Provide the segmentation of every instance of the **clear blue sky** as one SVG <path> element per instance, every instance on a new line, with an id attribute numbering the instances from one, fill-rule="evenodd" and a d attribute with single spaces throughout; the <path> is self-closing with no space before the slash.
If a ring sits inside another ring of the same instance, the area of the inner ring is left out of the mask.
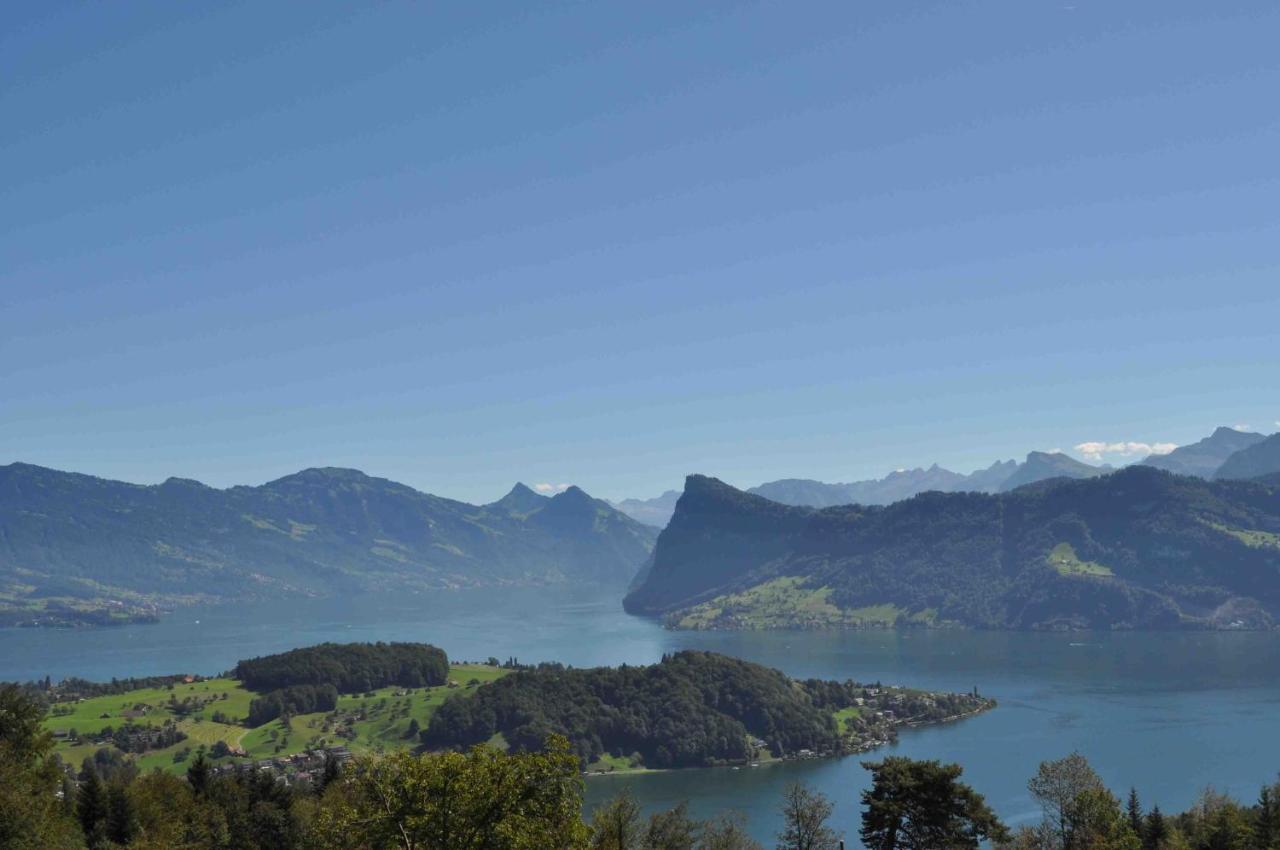
<path id="1" fill-rule="evenodd" d="M 964 471 L 1034 449 L 1069 448 L 1087 440 L 1187 443 L 1223 423 L 1277 431 L 1280 321 L 1280 6 L 1270 2 L 1011 2 L 690 4 L 166 3 L 8 3 L 0 11 L 0 463 L 19 460 L 148 483 L 176 474 L 220 485 L 261 482 L 309 465 L 353 466 L 459 499 L 492 500 L 514 482 L 574 482 L 603 497 L 651 496 L 698 470 L 744 485 L 789 475 L 846 481 L 933 461 Z"/>

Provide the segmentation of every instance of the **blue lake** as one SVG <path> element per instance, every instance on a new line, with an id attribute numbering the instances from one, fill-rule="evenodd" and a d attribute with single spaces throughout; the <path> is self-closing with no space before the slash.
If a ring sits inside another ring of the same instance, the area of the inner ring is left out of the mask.
<path id="1" fill-rule="evenodd" d="M 412 640 L 436 643 L 457 660 L 515 656 L 524 661 L 556 660 L 579 666 L 655 662 L 663 653 L 683 648 L 709 649 L 768 664 L 800 677 L 850 678 L 949 690 L 979 689 L 1001 701 L 996 711 L 954 724 L 904 732 L 898 744 L 863 758 L 892 753 L 961 763 L 967 779 L 1012 823 L 1035 817 L 1024 783 L 1040 761 L 1080 750 L 1118 794 L 1135 785 L 1145 800 L 1169 811 L 1186 807 L 1206 785 L 1249 798 L 1280 772 L 1280 633 L 1041 634 L 989 632 L 673 632 L 623 613 L 617 600 L 539 590 L 348 598 L 182 610 L 158 624 L 85 631 L 0 630 L 0 680 L 78 675 L 93 679 L 179 672 L 216 673 L 247 657 L 324 641 Z M 747 813 L 754 833 L 768 845 L 778 825 L 776 809 L 783 785 L 801 778 L 836 801 L 835 823 L 855 845 L 859 793 L 867 783 L 858 758 L 737 769 L 715 769 L 589 779 L 588 807 L 628 784 L 646 807 L 668 806 L 687 798 L 698 815 L 734 807 Z"/>

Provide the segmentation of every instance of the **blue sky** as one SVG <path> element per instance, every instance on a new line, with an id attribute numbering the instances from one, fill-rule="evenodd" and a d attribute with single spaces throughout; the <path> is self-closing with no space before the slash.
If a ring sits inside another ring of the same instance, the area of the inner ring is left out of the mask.
<path id="1" fill-rule="evenodd" d="M 0 462 L 20 460 L 145 483 L 178 474 L 218 485 L 261 482 L 312 464 L 353 466 L 459 499 L 495 499 L 513 482 L 574 482 L 603 497 L 656 495 L 697 470 L 744 486 L 788 475 L 845 481 L 935 461 L 964 472 L 1002 458 L 1090 441 L 1191 442 L 1221 423 L 1277 431 L 1280 234 L 1280 6 L 1270 3 L 1019 1 L 981 3 L 540 4 L 7 4 L 0 22 Z"/>

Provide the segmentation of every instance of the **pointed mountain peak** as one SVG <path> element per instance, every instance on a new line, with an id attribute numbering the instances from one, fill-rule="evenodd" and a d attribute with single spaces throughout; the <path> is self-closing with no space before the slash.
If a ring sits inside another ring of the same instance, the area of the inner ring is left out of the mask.
<path id="1" fill-rule="evenodd" d="M 575 485 L 571 485 L 561 492 L 552 497 L 552 501 L 567 503 L 591 503 L 595 501 L 592 497 L 579 487 Z"/>
<path id="2" fill-rule="evenodd" d="M 547 497 L 540 494 L 521 482 L 517 482 L 505 496 L 493 503 L 488 507 L 495 507 L 516 513 L 527 513 L 543 506 L 549 501 Z"/>
<path id="3" fill-rule="evenodd" d="M 1243 435 L 1253 436 L 1254 432 L 1238 428 L 1226 426 L 1218 426 L 1213 432 L 1210 439 L 1216 438 L 1220 439 L 1224 438 L 1237 437 Z"/>

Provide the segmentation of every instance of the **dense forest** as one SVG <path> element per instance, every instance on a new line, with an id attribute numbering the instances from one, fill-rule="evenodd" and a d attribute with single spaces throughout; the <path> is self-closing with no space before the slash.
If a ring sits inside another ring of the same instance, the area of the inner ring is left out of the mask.
<path id="1" fill-rule="evenodd" d="M 426 643 L 326 643 L 241 661 L 232 674 L 252 690 L 265 691 L 299 685 L 330 686 L 341 693 L 356 693 L 393 685 L 417 688 L 444 684 L 448 679 L 449 665 L 447 655 L 443 650 Z"/>
<path id="2" fill-rule="evenodd" d="M 673 624 L 712 628 L 845 625 L 859 617 L 884 624 L 959 625 L 999 628 L 1270 628 L 1280 612 L 1280 489 L 1274 481 L 1209 481 L 1136 466 L 1089 480 L 1049 479 L 1003 494 L 926 493 L 887 507 L 845 506 L 820 510 L 780 505 L 701 476 L 690 476 L 673 520 L 662 533 L 643 580 L 624 602 L 632 613 L 667 615 Z"/>
<path id="3" fill-rule="evenodd" d="M 566 740 L 552 735 L 533 752 L 504 753 L 488 746 L 461 753 L 369 755 L 344 764 L 330 761 L 312 783 L 286 785 L 269 772 L 255 770 L 215 773 L 200 752 L 181 777 L 158 771 L 142 774 L 128 761 L 102 751 L 76 769 L 53 757 L 49 735 L 40 731 L 43 708 L 16 685 L 0 685 L 0 848 L 8 850 L 538 850 L 761 850 L 741 813 L 727 812 L 703 822 L 692 818 L 685 803 L 645 817 L 626 791 L 598 807 L 584 821 L 579 760 Z M 1187 812 L 1166 814 L 1131 790 L 1124 801 L 1109 790 L 1082 755 L 1042 763 L 1026 787 L 1043 814 L 1040 821 L 1011 830 L 964 779 L 962 766 L 894 757 L 863 763 L 872 781 L 861 797 L 861 842 L 873 850 L 976 850 L 985 841 L 999 850 L 1273 850 L 1280 845 L 1280 785 L 1264 786 L 1253 804 L 1207 790 Z M 836 850 L 841 837 L 829 824 L 834 808 L 855 802 L 830 799 L 802 784 L 791 784 L 783 794 L 776 850 Z"/>
<path id="4" fill-rule="evenodd" d="M 464 747 L 490 740 L 498 734 L 515 750 L 537 749 L 549 734 L 564 735 L 584 765 L 605 756 L 629 759 L 632 764 L 658 768 L 691 767 L 800 753 L 831 754 L 849 750 L 859 742 L 834 719 L 837 711 L 869 701 L 865 732 L 887 737 L 888 729 L 876 707 L 893 705 L 903 718 L 927 721 L 988 707 L 990 703 L 973 695 L 943 695 L 836 682 L 795 681 L 775 669 L 713 653 L 685 651 L 666 656 L 657 665 L 580 669 L 551 664 L 516 672 L 471 694 L 450 698 L 435 713 L 421 738 L 425 748 Z"/>
<path id="5" fill-rule="evenodd" d="M 293 685 L 272 690 L 264 696 L 251 701 L 245 724 L 250 727 L 258 727 L 283 715 L 307 714 L 312 712 L 331 711 L 337 707 L 339 692 L 333 685 Z"/>

